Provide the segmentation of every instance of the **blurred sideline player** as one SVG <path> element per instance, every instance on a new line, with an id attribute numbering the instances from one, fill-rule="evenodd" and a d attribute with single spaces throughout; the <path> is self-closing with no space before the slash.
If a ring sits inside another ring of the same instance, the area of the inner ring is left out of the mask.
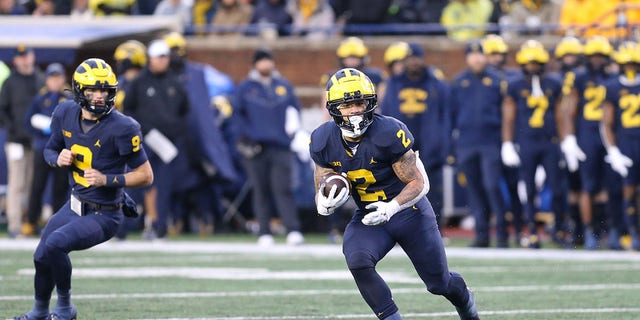
<path id="1" fill-rule="evenodd" d="M 395 42 L 388 46 L 384 53 L 384 61 L 388 72 L 390 77 L 402 74 L 404 71 L 404 60 L 408 55 L 410 51 L 409 44 L 405 42 L 401 41 L 399 42 Z"/>
<path id="2" fill-rule="evenodd" d="M 542 166 L 546 174 L 546 181 L 552 192 L 552 210 L 555 216 L 564 215 L 565 194 L 562 186 L 563 182 L 558 164 L 560 159 L 560 150 L 558 144 L 559 103 L 561 96 L 561 82 L 545 73 L 545 66 L 549 60 L 549 55 L 545 48 L 537 40 L 527 40 L 520 48 L 516 55 L 516 62 L 522 67 L 523 75 L 519 78 L 509 81 L 507 92 L 502 108 L 503 112 L 501 157 L 504 164 L 511 167 L 519 167 L 520 177 L 524 181 L 526 192 L 526 204 L 525 209 L 529 230 L 528 247 L 533 248 L 540 248 L 540 240 L 538 235 L 535 216 L 537 211 L 535 198 L 538 193 L 536 186 L 535 177 L 538 166 Z M 515 149 L 519 145 L 519 152 Z"/>
<path id="3" fill-rule="evenodd" d="M 490 229 L 491 213 L 495 213 L 496 235 L 496 246 L 502 248 L 508 248 L 508 233 L 505 217 L 505 205 L 500 186 L 502 164 L 499 154 L 501 139 L 501 109 L 506 83 L 494 69 L 487 66 L 487 60 L 480 41 L 475 40 L 468 43 L 465 51 L 466 69 L 456 76 L 452 84 L 450 109 L 452 128 L 452 135 L 455 131 L 455 147 L 456 161 L 460 170 L 464 173 L 467 181 L 467 197 L 470 211 L 475 220 L 475 240 L 470 246 L 475 247 L 488 247 L 490 243 Z"/>
<path id="4" fill-rule="evenodd" d="M 198 230 L 201 236 L 210 235 L 213 231 L 215 220 L 221 218 L 222 210 L 220 206 L 224 182 L 229 185 L 239 184 L 237 169 L 232 160 L 232 155 L 220 125 L 229 118 L 233 111 L 228 98 L 234 91 L 234 84 L 229 76 L 219 71 L 210 65 L 189 61 L 187 57 L 187 41 L 180 33 L 172 32 L 165 35 L 163 39 L 171 49 L 170 62 L 170 67 L 179 77 L 189 97 L 190 109 L 188 120 L 190 129 L 188 133 L 192 142 L 190 149 L 192 165 L 191 169 L 198 173 L 199 179 L 192 181 L 182 181 L 179 189 L 192 190 L 190 199 L 180 199 L 184 202 L 176 207 L 185 212 L 185 204 L 195 207 L 196 211 L 200 213 Z M 180 218 L 171 230 L 172 234 L 177 235 L 182 231 L 183 226 Z"/>
<path id="5" fill-rule="evenodd" d="M 604 104 L 604 112 L 602 120 L 603 126 L 603 140 L 607 153 L 607 161 L 611 166 L 623 179 L 623 212 L 632 240 L 631 245 L 633 250 L 640 250 L 640 239 L 638 233 L 639 224 L 638 213 L 637 192 L 640 181 L 640 79 L 639 71 L 640 57 L 640 49 L 636 43 L 628 41 L 622 43 L 614 55 L 614 60 L 620 65 L 621 73 L 617 78 L 611 79 L 605 83 L 606 93 Z"/>
<path id="6" fill-rule="evenodd" d="M 426 64 L 424 51 L 418 43 L 409 43 L 410 51 L 404 61 L 404 72 L 389 79 L 387 83 L 387 92 L 382 100 L 380 113 L 397 119 L 404 123 L 415 136 L 415 149 L 420 151 L 420 156 L 430 174 L 431 190 L 428 197 L 434 209 L 439 227 L 442 222 L 440 218 L 443 205 L 443 167 L 445 163 L 448 151 L 450 126 L 447 108 L 449 107 L 450 87 L 446 82 L 441 71 Z"/>
<path id="7" fill-rule="evenodd" d="M 501 36 L 493 34 L 489 34 L 482 39 L 483 50 L 487 58 L 488 65 L 496 69 L 502 81 L 508 81 L 512 79 L 517 78 L 521 75 L 521 71 L 516 68 L 507 68 L 508 53 L 509 49 L 507 44 Z M 516 233 L 516 238 L 520 238 L 523 231 L 523 224 L 522 201 L 519 197 L 518 191 L 519 171 L 517 168 L 503 166 L 502 171 L 502 175 L 505 182 L 509 197 L 507 209 L 511 214 L 511 221 Z"/>
<path id="8" fill-rule="evenodd" d="M 51 218 L 43 231 L 42 236 L 34 254 L 35 274 L 34 278 L 35 302 L 32 310 L 16 318 L 20 320 L 75 319 L 77 315 L 76 307 L 71 303 L 71 280 L 72 266 L 68 254 L 72 251 L 88 249 L 113 237 L 123 219 L 124 187 L 136 187 L 150 185 L 153 180 L 153 173 L 142 145 L 140 127 L 136 121 L 113 109 L 117 87 L 116 77 L 109 65 L 101 59 L 92 58 L 84 61 L 77 67 L 72 79 L 74 101 L 65 101 L 57 107 L 52 117 L 52 135 L 47 144 L 44 153 L 45 159 L 50 166 L 68 168 L 72 194 L 70 200 Z M 57 292 L 57 301 L 53 312 L 49 315 L 49 304 L 54 286 Z M 131 172 L 125 173 L 125 166 L 132 168 Z"/>
<path id="9" fill-rule="evenodd" d="M 115 107 L 118 111 L 123 112 L 123 103 L 130 84 L 147 65 L 146 46 L 137 40 L 127 40 L 116 47 L 114 54 L 115 66 L 118 82 L 118 89 L 115 100 Z M 148 188 L 132 189 L 127 191 L 136 201 L 144 203 L 145 221 L 145 225 L 143 233 L 143 238 L 148 239 L 153 237 L 152 223 L 157 220 L 157 213 L 155 201 L 151 194 L 157 191 L 152 187 Z M 126 238 L 128 228 L 129 230 L 130 219 L 125 219 L 118 230 L 116 237 L 121 240 Z"/>
<path id="10" fill-rule="evenodd" d="M 345 173 L 353 186 L 352 195 L 358 207 L 344 234 L 343 252 L 348 266 L 363 298 L 379 319 L 398 320 L 402 318 L 392 298 L 391 290 L 375 269 L 378 262 L 398 243 L 412 261 L 417 272 L 431 293 L 444 296 L 455 306 L 461 319 L 479 319 L 474 300 L 461 275 L 448 270 L 444 248 L 433 210 L 425 196 L 429 188 L 428 178 L 420 159 L 413 150 L 414 138 L 407 126 L 395 119 L 373 113 L 378 103 L 374 85 L 363 72 L 351 68 L 345 68 L 335 73 L 329 80 L 326 87 L 327 107 L 333 119 L 324 123 L 311 134 L 311 156 L 316 164 L 314 178 L 317 195 L 316 199 L 318 214 L 330 215 L 350 197 L 345 188 L 338 193 L 335 187 L 327 196 L 323 195 L 322 177 L 330 173 Z"/>
<path id="11" fill-rule="evenodd" d="M 594 37 L 587 40 L 584 49 L 586 60 L 585 68 L 574 73 L 567 73 L 563 87 L 564 99 L 568 100 L 563 103 L 564 110 L 562 114 L 565 134 L 561 145 L 569 171 L 579 171 L 582 188 L 580 199 L 580 210 L 583 223 L 585 227 L 584 234 L 585 249 L 593 250 L 599 248 L 598 239 L 606 220 L 605 208 L 607 201 L 606 178 L 610 171 L 605 161 L 606 150 L 600 138 L 600 125 L 603 115 L 602 105 L 605 98 L 606 90 L 602 84 L 612 77 L 605 69 L 613 52 L 613 48 L 605 37 Z M 609 230 L 609 245 L 611 249 L 621 249 L 619 241 L 622 216 L 619 206 L 614 206 L 619 213 L 609 212 L 611 223 Z"/>
<path id="12" fill-rule="evenodd" d="M 118 91 L 116 97 L 115 106 L 117 110 L 122 112 L 122 104 L 128 87 L 130 83 L 144 68 L 147 63 L 147 58 L 146 53 L 147 49 L 145 45 L 136 40 L 128 40 L 117 46 L 114 52 L 114 59 L 116 63 L 115 71 L 117 72 L 118 82 Z"/>
<path id="13" fill-rule="evenodd" d="M 574 88 L 576 77 L 576 73 L 582 73 L 584 68 L 583 63 L 583 45 L 578 38 L 568 36 L 561 39 L 554 49 L 554 56 L 556 60 L 560 65 L 560 69 L 557 75 L 559 79 L 563 84 L 563 101 L 561 106 L 564 116 L 564 132 L 560 135 L 566 136 L 573 125 L 566 123 L 567 113 L 567 106 L 572 104 L 570 95 Z M 557 243 L 563 245 L 569 244 L 574 245 L 582 244 L 584 235 L 584 227 L 580 213 L 579 204 L 580 196 L 582 187 L 579 173 L 577 169 L 577 162 L 566 165 L 567 185 L 567 201 L 569 212 L 569 218 L 572 224 L 566 227 L 567 234 L 559 233 L 554 233 L 553 240 Z M 565 144 L 561 142 L 561 147 L 564 154 Z M 568 161 L 567 156 L 564 157 Z"/>

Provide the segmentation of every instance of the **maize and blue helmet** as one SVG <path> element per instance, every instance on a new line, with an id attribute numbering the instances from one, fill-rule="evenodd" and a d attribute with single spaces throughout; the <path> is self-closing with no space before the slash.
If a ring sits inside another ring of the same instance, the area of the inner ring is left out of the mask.
<path id="1" fill-rule="evenodd" d="M 101 116 L 109 113 L 115 104 L 115 100 L 118 82 L 115 74 L 110 65 L 103 60 L 98 58 L 90 58 L 82 62 L 76 69 L 73 75 L 72 83 L 74 96 L 74 101 L 82 107 L 97 116 Z M 105 105 L 101 106 L 91 104 L 87 99 L 84 92 L 87 88 L 103 90 L 107 90 L 108 94 L 105 100 Z"/>
<path id="2" fill-rule="evenodd" d="M 352 68 L 345 68 L 338 71 L 329 78 L 326 87 L 326 108 L 336 124 L 341 130 L 344 136 L 355 138 L 362 135 L 373 121 L 374 111 L 377 106 L 377 95 L 373 84 L 369 78 L 362 72 Z M 366 108 L 361 114 L 344 115 L 340 112 L 339 107 L 344 104 L 362 100 L 365 104 Z"/>

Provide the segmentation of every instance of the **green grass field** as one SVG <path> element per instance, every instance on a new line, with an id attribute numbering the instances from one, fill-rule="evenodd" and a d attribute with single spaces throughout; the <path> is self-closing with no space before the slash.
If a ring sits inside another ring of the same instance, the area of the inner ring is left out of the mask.
<path id="1" fill-rule="evenodd" d="M 339 246 L 318 244 L 291 247 L 281 244 L 266 249 L 254 246 L 254 238 L 246 236 L 195 241 L 172 240 L 163 242 L 128 241 L 123 243 L 109 242 L 87 251 L 72 253 L 73 271 L 73 300 L 79 311 L 79 319 L 212 319 L 225 320 L 248 319 L 260 320 L 275 319 L 376 319 L 361 298 L 345 265 Z M 597 252 L 567 251 L 548 249 L 536 251 L 517 249 L 506 250 L 447 248 L 451 269 L 462 273 L 475 294 L 482 319 L 640 319 L 640 255 L 636 253 L 601 251 Z M 394 249 L 377 268 L 388 281 L 405 319 L 457 319 L 454 308 L 443 298 L 427 293 L 408 260 L 400 250 Z M 33 268 L 31 256 L 37 240 L 12 240 L 0 238 L 0 319 L 9 318 L 28 310 L 32 306 L 33 288 Z"/>

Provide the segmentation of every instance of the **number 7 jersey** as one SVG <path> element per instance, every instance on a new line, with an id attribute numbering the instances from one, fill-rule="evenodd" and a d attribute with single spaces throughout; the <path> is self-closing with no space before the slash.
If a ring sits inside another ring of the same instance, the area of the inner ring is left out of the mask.
<path id="1" fill-rule="evenodd" d="M 97 170 L 104 174 L 124 174 L 127 166 L 132 169 L 138 167 L 147 161 L 147 157 L 142 146 L 140 126 L 133 118 L 126 116 L 115 110 L 104 116 L 87 133 L 83 132 L 81 125 L 81 107 L 73 101 L 66 101 L 59 105 L 53 113 L 51 126 L 52 134 L 45 148 L 45 160 L 53 166 L 61 149 L 70 149 L 76 156 L 70 168 L 69 181 L 74 194 L 83 200 L 104 204 L 112 204 L 120 202 L 121 198 L 122 188 L 100 187 L 91 187 L 84 177 L 84 170 L 92 168 Z"/>
<path id="2" fill-rule="evenodd" d="M 516 113 L 515 132 L 516 141 L 520 143 L 525 142 L 529 142 L 550 141 L 557 136 L 556 120 L 555 119 L 556 103 L 560 100 L 562 85 L 559 80 L 543 74 L 540 78 L 540 84 L 543 94 L 540 96 L 533 96 L 531 83 L 523 76 L 513 80 L 508 83 L 507 95 L 511 97 L 514 101 L 517 109 Z"/>
<path id="3" fill-rule="evenodd" d="M 339 173 L 345 172 L 352 185 L 352 195 L 358 207 L 364 211 L 367 204 L 378 201 L 390 201 L 399 194 L 405 185 L 396 175 L 391 166 L 414 145 L 414 137 L 403 123 L 394 118 L 375 114 L 373 121 L 357 146 L 355 152 L 345 145 L 340 130 L 333 121 L 326 122 L 320 126 L 312 133 L 310 147 L 311 157 L 318 166 L 330 168 Z"/>

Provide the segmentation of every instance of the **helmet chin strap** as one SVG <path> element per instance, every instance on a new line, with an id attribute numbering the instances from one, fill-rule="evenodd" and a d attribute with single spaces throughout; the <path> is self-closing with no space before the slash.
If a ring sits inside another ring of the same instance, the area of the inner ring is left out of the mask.
<path id="1" fill-rule="evenodd" d="M 348 117 L 348 122 L 352 125 L 353 129 L 353 131 L 341 128 L 341 129 L 343 136 L 351 138 L 356 138 L 360 136 L 366 131 L 367 127 L 363 128 L 359 128 L 362 123 L 364 119 L 363 117 L 359 115 L 354 115 L 356 116 L 352 116 Z"/>
<path id="2" fill-rule="evenodd" d="M 619 79 L 622 84 L 628 86 L 634 86 L 640 83 L 640 79 L 638 79 L 638 76 L 635 70 L 625 70 L 624 75 L 620 75 Z"/>

